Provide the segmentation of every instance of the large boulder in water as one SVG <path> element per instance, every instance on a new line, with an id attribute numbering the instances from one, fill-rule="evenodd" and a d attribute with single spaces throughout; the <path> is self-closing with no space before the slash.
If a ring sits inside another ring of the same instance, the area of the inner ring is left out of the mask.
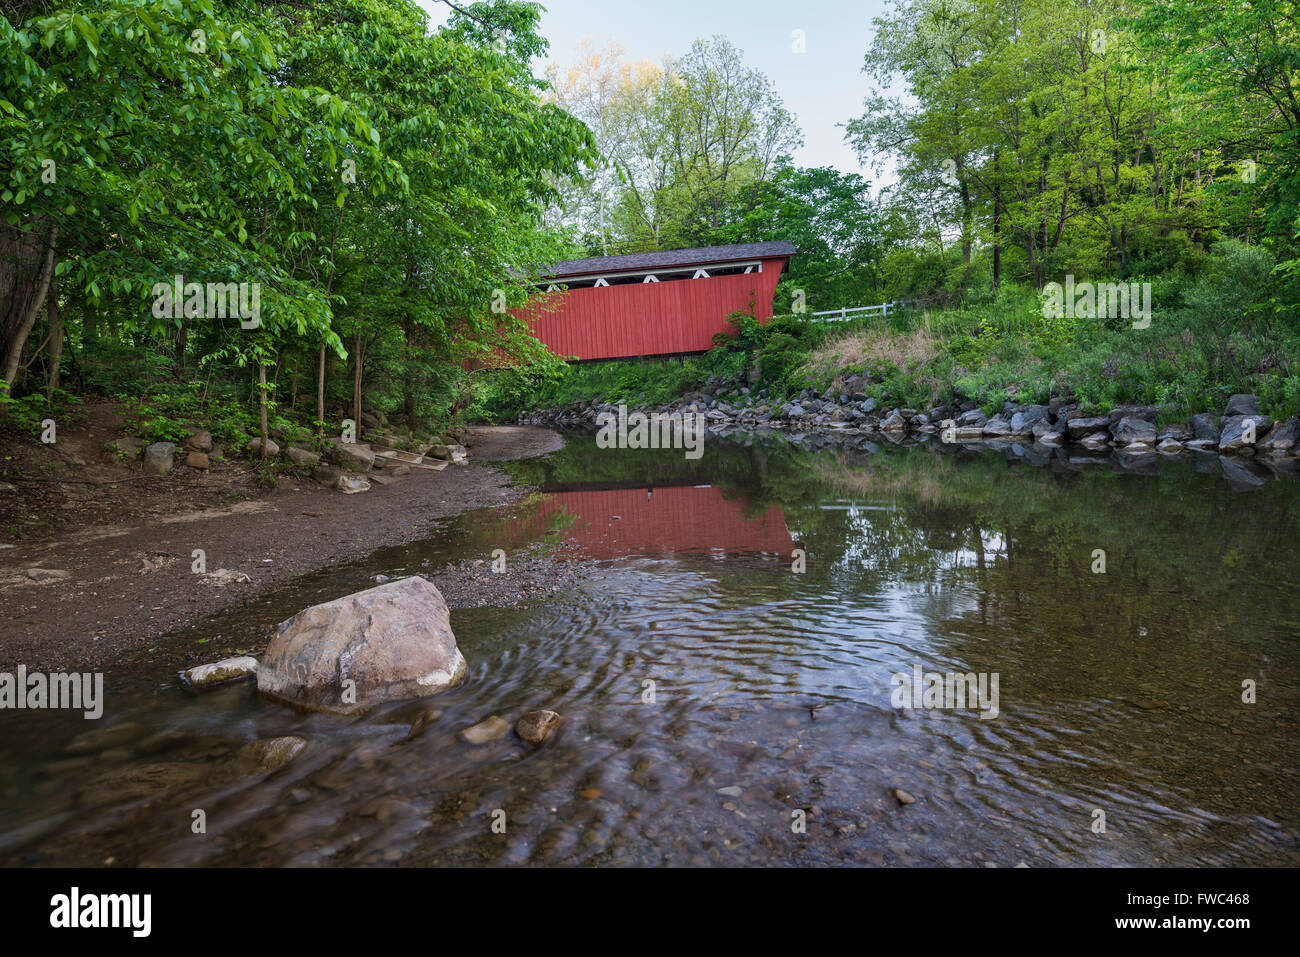
<path id="1" fill-rule="evenodd" d="M 282 624 L 264 654 L 258 670 L 258 690 L 267 696 L 303 708 L 348 714 L 360 712 L 388 700 L 430 695 L 462 682 L 467 665 L 450 627 L 448 607 L 436 586 L 423 578 L 412 576 L 308 608 Z"/>

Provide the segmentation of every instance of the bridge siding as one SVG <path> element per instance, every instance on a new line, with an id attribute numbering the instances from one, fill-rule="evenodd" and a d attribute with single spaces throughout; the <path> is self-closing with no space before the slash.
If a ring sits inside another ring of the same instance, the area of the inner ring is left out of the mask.
<path id="1" fill-rule="evenodd" d="M 731 312 L 748 312 L 752 295 L 755 316 L 763 323 L 771 318 L 774 292 L 786 260 L 779 258 L 763 260 L 763 273 L 568 290 L 555 311 L 547 312 L 532 304 L 514 312 L 529 321 L 535 334 L 555 355 L 592 359 L 661 355 L 710 350 L 714 333 L 733 331 L 726 318 Z"/>

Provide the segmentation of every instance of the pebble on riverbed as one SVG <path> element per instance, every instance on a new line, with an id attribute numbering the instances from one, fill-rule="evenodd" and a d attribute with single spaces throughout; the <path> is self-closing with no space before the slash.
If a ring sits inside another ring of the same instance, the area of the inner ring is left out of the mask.
<path id="1" fill-rule="evenodd" d="M 307 740 L 296 736 L 284 736 L 268 739 L 262 739 L 252 742 L 243 749 L 243 755 L 256 761 L 258 771 L 273 771 L 287 764 L 307 747 Z"/>
<path id="2" fill-rule="evenodd" d="M 562 718 L 558 713 L 548 710 L 537 710 L 525 714 L 516 722 L 515 729 L 516 734 L 524 741 L 530 745 L 537 746 L 541 744 L 557 730 L 562 722 Z"/>
<path id="3" fill-rule="evenodd" d="M 416 717 L 411 725 L 405 740 L 412 740 L 424 734 L 427 729 L 442 717 L 443 711 L 436 709 L 426 709 Z"/>
<path id="4" fill-rule="evenodd" d="M 460 732 L 460 738 L 467 743 L 474 745 L 482 745 L 498 739 L 510 731 L 511 727 L 509 723 L 498 716 L 494 715 L 471 727 L 464 729 Z"/>
<path id="5" fill-rule="evenodd" d="M 916 799 L 908 792 L 902 789 L 894 789 L 892 793 L 900 805 L 908 805 L 914 803 Z"/>

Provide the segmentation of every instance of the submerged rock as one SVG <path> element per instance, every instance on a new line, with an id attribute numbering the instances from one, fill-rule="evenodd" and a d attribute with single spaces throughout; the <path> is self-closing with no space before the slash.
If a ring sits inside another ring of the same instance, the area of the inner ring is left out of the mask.
<path id="1" fill-rule="evenodd" d="M 144 729 L 136 722 L 121 722 L 114 725 L 85 732 L 72 739 L 65 748 L 65 753 L 71 755 L 88 754 L 124 744 L 140 736 Z"/>
<path id="2" fill-rule="evenodd" d="M 258 661 L 250 656 L 228 658 L 214 663 L 197 666 L 180 673 L 182 682 L 188 687 L 194 690 L 204 690 L 231 682 L 255 677 L 258 669 Z"/>
<path id="3" fill-rule="evenodd" d="M 256 763 L 258 771 L 262 772 L 275 770 L 287 764 L 307 747 L 307 741 L 303 738 L 295 736 L 284 736 L 254 741 L 243 749 L 243 755 Z"/>
<path id="4" fill-rule="evenodd" d="M 281 624 L 267 649 L 258 670 L 258 688 L 264 695 L 300 707 L 346 714 L 359 713 L 383 701 L 431 695 L 461 682 L 467 667 L 450 626 L 448 608 L 439 590 L 424 578 L 414 577 L 388 583 L 309 608 Z"/>
<path id="5" fill-rule="evenodd" d="M 540 745 L 557 730 L 562 722 L 562 718 L 558 713 L 548 710 L 537 710 L 524 715 L 516 722 L 515 729 L 516 734 L 527 743 L 533 745 Z"/>
<path id="6" fill-rule="evenodd" d="M 494 715 L 485 720 L 460 732 L 460 738 L 471 745 L 482 745 L 503 737 L 510 729 L 509 723 L 498 716 Z"/>
<path id="7" fill-rule="evenodd" d="M 443 711 L 431 708 L 424 710 L 416 716 L 409 729 L 406 740 L 412 740 L 424 734 L 427 729 L 441 719 Z"/>

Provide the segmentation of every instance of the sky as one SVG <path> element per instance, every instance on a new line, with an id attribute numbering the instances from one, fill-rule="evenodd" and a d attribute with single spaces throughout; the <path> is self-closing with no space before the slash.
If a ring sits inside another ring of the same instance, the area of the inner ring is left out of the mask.
<path id="1" fill-rule="evenodd" d="M 872 18 L 883 12 L 886 0 L 641 0 L 540 0 L 546 8 L 541 21 L 541 34 L 550 41 L 550 59 L 566 65 L 575 59 L 583 37 L 592 39 L 598 49 L 610 38 L 626 46 L 630 61 L 645 57 L 658 64 L 665 53 L 685 54 L 695 38 L 723 34 L 744 52 L 746 64 L 765 73 L 799 123 L 806 143 L 794 156 L 801 166 L 832 166 L 844 172 L 859 172 L 871 180 L 871 171 L 860 167 L 853 150 L 844 144 L 841 124 L 859 114 L 871 81 L 860 71 L 872 34 Z M 417 0 L 430 14 L 433 28 L 445 22 L 451 10 L 438 0 Z M 802 30 L 805 53 L 794 52 L 796 30 Z"/>

